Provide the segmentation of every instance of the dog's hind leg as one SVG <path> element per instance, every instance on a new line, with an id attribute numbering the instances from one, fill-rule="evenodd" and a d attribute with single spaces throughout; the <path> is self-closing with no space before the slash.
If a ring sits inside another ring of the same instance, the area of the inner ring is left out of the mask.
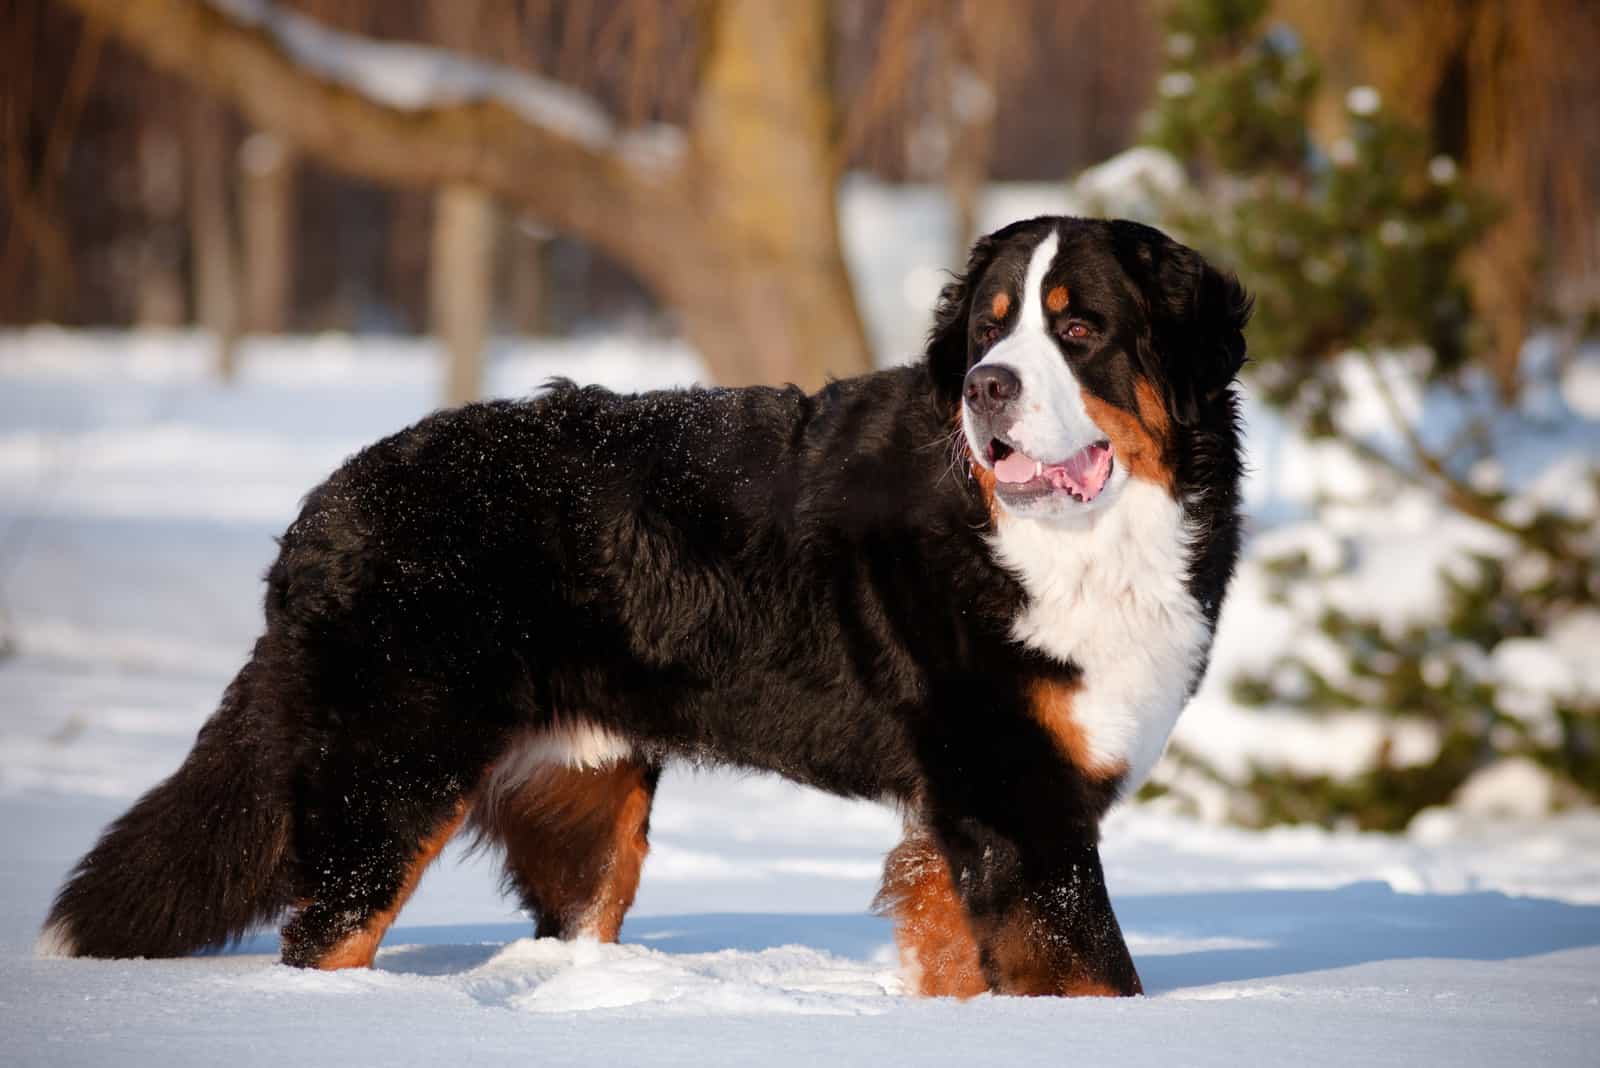
<path id="1" fill-rule="evenodd" d="M 615 941 L 635 894 L 648 845 L 649 814 L 660 771 L 659 766 L 631 759 L 620 759 L 584 769 L 548 763 L 537 768 L 512 790 L 486 794 L 474 811 L 473 822 L 484 837 L 502 845 L 506 852 L 505 877 L 535 919 L 538 937 L 592 937 L 605 942 Z"/>
<path id="2" fill-rule="evenodd" d="M 470 803 L 468 788 L 484 764 L 467 747 L 467 732 L 459 730 L 451 745 L 420 744 L 414 736 L 350 730 L 327 736 L 327 745 L 310 766 L 301 769 L 297 789 L 294 850 L 298 912 L 282 929 L 282 957 L 285 964 L 326 969 L 370 966 L 384 935 L 420 879 L 464 821 Z"/>
<path id="3" fill-rule="evenodd" d="M 424 870 L 434 861 L 465 819 L 466 803 L 462 800 L 430 822 L 431 829 L 416 835 L 395 834 L 367 840 L 364 848 L 352 849 L 341 860 L 328 855 L 312 863 L 321 868 L 312 893 L 301 901 L 298 913 L 282 930 L 282 957 L 285 964 L 326 969 L 371 966 L 386 931 L 416 887 Z"/>

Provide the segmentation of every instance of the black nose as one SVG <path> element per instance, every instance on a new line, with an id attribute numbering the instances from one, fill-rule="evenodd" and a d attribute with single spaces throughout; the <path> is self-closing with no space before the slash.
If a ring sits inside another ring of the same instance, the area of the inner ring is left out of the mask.
<path id="1" fill-rule="evenodd" d="M 1019 396 L 1022 385 L 1020 379 L 1014 372 L 1005 366 L 980 364 L 971 370 L 965 380 L 965 395 L 967 404 L 976 411 L 989 414 L 996 413 Z"/>

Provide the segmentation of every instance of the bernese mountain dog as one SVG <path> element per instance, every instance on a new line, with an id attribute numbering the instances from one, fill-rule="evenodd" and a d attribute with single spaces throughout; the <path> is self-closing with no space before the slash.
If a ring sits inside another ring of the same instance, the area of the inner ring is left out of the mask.
<path id="1" fill-rule="evenodd" d="M 504 849 L 507 876 L 546 936 L 615 939 L 636 891 L 659 771 L 674 759 L 764 769 L 833 793 L 898 805 L 908 830 L 888 859 L 878 906 L 893 917 L 910 987 L 927 994 L 1136 994 L 1141 986 L 1109 901 L 1097 845 L 1102 814 L 1144 781 L 1201 675 L 1239 544 L 1240 441 L 1235 390 L 1250 302 L 1237 280 L 1156 230 L 1131 222 L 1048 217 L 1018 222 L 976 242 L 964 275 L 943 289 L 923 360 L 821 388 L 712 388 L 624 395 L 559 381 L 533 400 L 486 402 L 436 414 L 359 452 L 307 497 L 266 577 L 265 630 L 181 767 L 108 828 L 59 893 L 40 940 L 40 953 L 100 957 L 170 957 L 224 944 L 283 915 L 282 960 L 323 969 L 366 965 L 427 865 L 463 826 Z"/>

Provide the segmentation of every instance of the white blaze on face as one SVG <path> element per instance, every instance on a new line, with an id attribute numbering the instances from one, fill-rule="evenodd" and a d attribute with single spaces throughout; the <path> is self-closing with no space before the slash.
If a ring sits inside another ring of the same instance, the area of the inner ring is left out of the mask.
<path id="1" fill-rule="evenodd" d="M 1004 366 L 1016 374 L 1021 383 L 1016 422 L 998 428 L 1013 446 L 1045 466 L 1063 463 L 1089 445 L 1108 439 L 1086 412 L 1081 387 L 1051 331 L 1045 312 L 1046 279 L 1059 248 L 1059 235 L 1052 230 L 1033 250 L 1018 299 L 1021 305 L 1017 325 L 987 353 L 978 365 Z M 1057 494 L 1020 505 L 1009 505 L 1002 497 L 1001 506 L 1018 514 L 1079 522 L 1092 512 L 1108 506 L 1128 473 L 1113 461 L 1111 477 L 1095 499 L 1084 503 Z M 989 442 L 980 440 L 963 406 L 963 424 L 974 455 L 985 456 Z"/>
<path id="2" fill-rule="evenodd" d="M 996 344 L 980 363 L 1005 366 L 1016 373 L 1022 384 L 1019 419 L 1010 428 L 1001 428 L 1015 446 L 1047 465 L 1062 462 L 1080 449 L 1106 437 L 1087 415 L 1080 388 L 1048 326 L 1044 306 L 1046 276 L 1059 248 L 1059 238 L 1053 231 L 1034 249 L 1021 290 L 1019 320 L 1011 333 Z"/>

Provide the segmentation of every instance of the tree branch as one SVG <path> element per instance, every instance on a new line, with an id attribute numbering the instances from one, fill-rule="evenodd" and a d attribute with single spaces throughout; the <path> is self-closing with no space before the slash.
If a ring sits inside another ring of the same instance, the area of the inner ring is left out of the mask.
<path id="1" fill-rule="evenodd" d="M 1399 463 L 1377 448 L 1352 436 L 1345 438 L 1361 455 L 1420 487 L 1441 491 L 1446 502 L 1460 512 L 1513 537 L 1530 548 L 1562 558 L 1566 556 L 1566 548 L 1541 536 L 1535 531 L 1505 519 L 1499 512 L 1496 504 L 1453 475 L 1442 459 L 1430 451 L 1402 410 L 1375 355 L 1369 350 L 1362 350 L 1364 358 L 1386 411 L 1418 469 L 1412 470 Z"/>
<path id="2" fill-rule="evenodd" d="M 380 43 L 332 31 L 308 19 L 253 0 L 226 0 L 225 4 L 187 0 L 63 0 L 160 69 L 179 75 L 227 100 L 257 125 L 288 138 L 337 169 L 384 183 L 419 186 L 465 183 L 478 185 L 559 228 L 585 238 L 630 263 L 650 254 L 652 243 L 670 243 L 689 204 L 688 183 L 670 130 L 651 136 L 620 132 L 600 108 L 573 90 L 514 71 L 419 46 Z M 415 100 L 415 84 L 383 85 L 372 77 L 397 63 L 426 74 L 441 92 Z"/>

